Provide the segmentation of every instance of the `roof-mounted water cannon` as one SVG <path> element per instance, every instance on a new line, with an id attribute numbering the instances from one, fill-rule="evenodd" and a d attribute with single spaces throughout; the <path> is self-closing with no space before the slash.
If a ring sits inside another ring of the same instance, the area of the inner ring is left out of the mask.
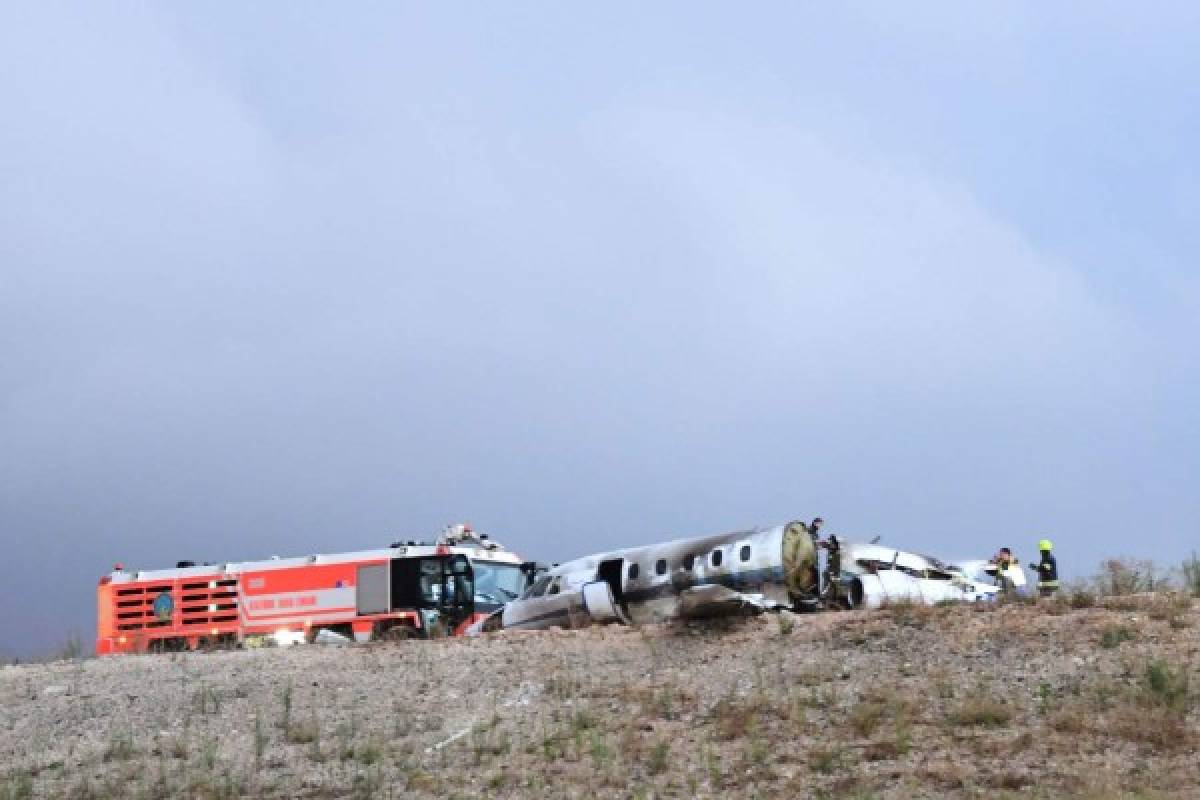
<path id="1" fill-rule="evenodd" d="M 447 526 L 438 539 L 438 544 L 448 546 L 470 546 L 490 550 L 504 550 L 503 545 L 496 541 L 490 539 L 488 534 L 475 531 L 469 523 L 461 523 Z"/>

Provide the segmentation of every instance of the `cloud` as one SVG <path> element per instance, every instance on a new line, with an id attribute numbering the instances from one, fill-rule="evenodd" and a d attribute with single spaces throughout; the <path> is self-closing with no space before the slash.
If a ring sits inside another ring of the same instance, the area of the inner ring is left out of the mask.
<path id="1" fill-rule="evenodd" d="M 0 30 L 0 89 L 9 111 L 0 132 L 0 364 L 0 530 L 12 553 L 0 575 L 0 604 L 11 608 L 48 581 L 61 589 L 38 613 L 86 631 L 92 581 L 115 559 L 154 567 L 180 558 L 221 559 L 374 546 L 467 517 L 533 557 L 566 558 L 586 549 L 821 513 L 838 529 L 943 552 L 951 543 L 976 552 L 1049 530 L 1063 550 L 1124 546 L 1120 531 L 1093 546 L 1095 532 L 1136 512 L 1157 525 L 1198 518 L 1186 468 L 1195 462 L 1180 409 L 1197 365 L 1184 346 L 1196 294 L 1181 277 L 1175 312 L 1116 294 L 1084 258 L 1048 244 L 964 175 L 913 152 L 911 129 L 873 113 L 863 74 L 835 75 L 821 92 L 762 77 L 770 60 L 721 36 L 720 64 L 750 65 L 743 72 L 703 69 L 699 43 L 614 61 L 607 39 L 540 50 L 448 18 L 411 18 L 330 23 L 280 18 L 268 45 L 263 20 L 103 13 L 39 6 Z M 16 619 L 0 625 L 0 648 L 32 632 Z M 889 83 L 891 114 L 913 95 Z M 803 72 L 838 48 L 802 54 Z M 668 46 L 649 32 L 628 47 Z"/>

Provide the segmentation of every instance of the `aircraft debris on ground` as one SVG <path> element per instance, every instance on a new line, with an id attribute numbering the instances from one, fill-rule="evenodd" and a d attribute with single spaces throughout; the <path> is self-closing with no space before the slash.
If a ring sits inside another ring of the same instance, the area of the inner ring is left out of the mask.
<path id="1" fill-rule="evenodd" d="M 773 527 L 676 540 L 589 555 L 547 569 L 534 576 L 524 593 L 469 629 L 469 635 L 500 630 L 535 630 L 556 627 L 579 627 L 594 623 L 639 623 L 756 613 L 771 610 L 809 611 L 839 608 L 878 608 L 894 602 L 937 603 L 994 601 L 1001 591 L 993 566 L 979 559 L 954 564 L 875 543 L 843 543 L 835 536 L 818 540 L 817 527 L 795 521 Z M 1010 585 L 1024 587 L 1024 573 L 1016 565 L 1007 572 Z M 818 568 L 824 552 L 825 570 Z"/>

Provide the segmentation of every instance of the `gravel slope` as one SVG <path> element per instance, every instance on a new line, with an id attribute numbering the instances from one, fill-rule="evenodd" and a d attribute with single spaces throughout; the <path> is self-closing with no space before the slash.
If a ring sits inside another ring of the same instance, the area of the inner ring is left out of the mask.
<path id="1" fill-rule="evenodd" d="M 502 634 L 482 639 L 107 658 L 0 668 L 0 797 L 222 797 L 591 796 L 990 797 L 1200 797 L 1196 689 L 1200 687 L 1200 617 L 1186 600 L 1146 596 L 1121 600 L 1118 607 L 896 608 L 884 611 L 795 616 L 786 614 L 699 625 Z"/>

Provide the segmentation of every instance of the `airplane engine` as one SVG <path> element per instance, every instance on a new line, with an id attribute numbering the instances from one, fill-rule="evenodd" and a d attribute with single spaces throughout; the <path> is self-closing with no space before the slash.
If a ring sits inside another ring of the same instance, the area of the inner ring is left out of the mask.
<path id="1" fill-rule="evenodd" d="M 908 602 L 934 605 L 944 602 L 974 602 L 990 599 L 992 595 L 981 591 L 974 585 L 951 581 L 916 577 L 897 570 L 882 570 L 876 573 L 856 575 L 849 585 L 849 598 L 851 607 L 874 609 L 882 607 L 891 602 Z"/>
<path id="2" fill-rule="evenodd" d="M 871 574 L 863 574 L 855 577 L 850 588 L 850 598 L 852 607 L 859 608 L 877 609 L 891 602 L 925 602 L 921 589 L 920 580 L 901 572 L 892 569 Z"/>

